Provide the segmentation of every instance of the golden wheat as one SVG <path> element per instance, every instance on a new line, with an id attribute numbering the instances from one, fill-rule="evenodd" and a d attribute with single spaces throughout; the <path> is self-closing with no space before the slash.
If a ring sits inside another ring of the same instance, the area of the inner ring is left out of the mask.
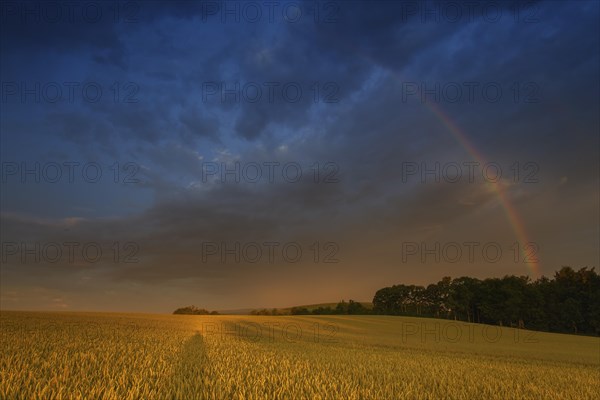
<path id="1" fill-rule="evenodd" d="M 249 316 L 173 316 L 59 313 L 29 313 L 3 312 L 1 318 L 0 399 L 336 399 L 547 399 L 593 399 L 600 391 L 600 342 L 598 338 L 540 333 L 439 320 L 377 316 L 289 316 L 271 317 Z"/>

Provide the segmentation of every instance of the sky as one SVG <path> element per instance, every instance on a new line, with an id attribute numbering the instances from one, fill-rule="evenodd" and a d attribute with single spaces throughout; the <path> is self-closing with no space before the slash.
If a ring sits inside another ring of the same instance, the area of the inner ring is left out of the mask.
<path id="1" fill-rule="evenodd" d="M 209 309 L 269 308 L 345 300 L 370 301 L 377 289 L 399 283 L 426 285 L 447 276 L 500 277 L 507 275 L 550 277 L 562 266 L 599 267 L 600 2 L 592 1 L 497 2 L 279 1 L 2 2 L 0 30 L 1 228 L 0 308 L 14 310 L 167 312 L 190 304 Z"/>

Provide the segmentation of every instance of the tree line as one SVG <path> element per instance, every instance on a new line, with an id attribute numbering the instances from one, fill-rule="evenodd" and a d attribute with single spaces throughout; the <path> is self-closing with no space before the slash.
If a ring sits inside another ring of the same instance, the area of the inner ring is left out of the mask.
<path id="1" fill-rule="evenodd" d="M 451 278 L 446 276 L 438 282 L 427 286 L 405 285 L 401 284 L 383 288 L 377 291 L 373 299 L 373 314 L 430 317 L 452 319 L 469 322 L 493 324 L 560 333 L 600 334 L 600 276 L 594 269 L 582 268 L 576 271 L 569 267 L 564 267 L 555 273 L 552 279 L 545 277 L 532 281 L 527 276 L 506 276 L 502 278 L 490 278 L 481 280 L 469 277 Z"/>
<path id="2" fill-rule="evenodd" d="M 310 310 L 306 307 L 293 307 L 290 311 L 292 315 L 350 315 L 369 314 L 372 312 L 362 304 L 353 300 L 345 301 L 343 300 L 337 304 L 335 308 L 329 306 L 325 307 L 321 306 Z"/>
<path id="3" fill-rule="evenodd" d="M 195 315 L 218 315 L 220 314 L 216 311 L 212 311 L 212 312 L 202 308 L 199 308 L 193 305 L 189 306 L 176 309 L 173 313 L 174 314 Z"/>
<path id="4" fill-rule="evenodd" d="M 252 315 L 266 315 L 270 316 L 287 315 L 338 315 L 342 314 L 346 315 L 369 314 L 370 310 L 360 303 L 353 300 L 346 301 L 342 300 L 334 307 L 328 306 L 326 307 L 322 306 L 311 308 L 304 306 L 293 307 L 290 309 L 280 309 L 274 308 L 270 310 L 268 309 L 253 310 L 249 313 Z"/>
<path id="5" fill-rule="evenodd" d="M 465 276 L 457 278 L 445 277 L 438 282 L 424 286 L 399 284 L 379 289 L 374 295 L 372 308 L 365 307 L 362 303 L 352 300 L 339 302 L 335 307 L 294 307 L 286 310 L 272 309 L 252 310 L 251 315 L 351 315 L 368 314 L 428 317 L 459 320 L 467 322 L 491 324 L 551 332 L 600 335 L 600 276 L 594 269 L 582 268 L 576 271 L 569 267 L 563 267 L 551 278 L 543 277 L 533 281 L 527 276 L 507 276 L 496 278 L 479 279 Z M 214 315 L 219 313 L 190 306 L 175 310 L 174 314 Z"/>

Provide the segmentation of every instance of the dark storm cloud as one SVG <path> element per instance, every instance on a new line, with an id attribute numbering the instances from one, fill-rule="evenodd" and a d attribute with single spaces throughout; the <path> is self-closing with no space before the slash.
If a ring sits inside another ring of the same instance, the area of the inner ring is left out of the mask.
<path id="1" fill-rule="evenodd" d="M 313 240 L 312 230 L 324 216 L 307 212 L 308 207 L 336 206 L 342 195 L 333 185 L 328 189 L 316 190 L 311 182 L 307 181 L 293 187 L 273 186 L 268 190 L 249 190 L 236 186 L 216 186 L 207 191 L 191 191 L 157 205 L 146 213 L 123 219 L 95 219 L 91 220 L 75 219 L 49 220 L 28 218 L 16 215 L 2 215 L 3 238 L 10 242 L 25 243 L 33 249 L 34 243 L 62 243 L 71 241 L 100 243 L 106 250 L 115 241 L 139 243 L 140 264 L 117 264 L 105 259 L 97 264 L 84 263 L 79 256 L 78 263 L 94 270 L 104 270 L 111 277 L 128 280 L 156 282 L 199 277 L 204 273 L 211 270 L 218 276 L 227 276 L 227 271 L 234 263 L 213 266 L 201 264 L 201 246 L 203 242 L 219 243 L 226 242 L 230 247 L 235 242 L 291 241 L 301 239 L 303 230 Z M 45 274 L 66 274 L 74 272 L 75 268 L 67 263 L 48 265 L 42 268 L 31 260 L 27 263 L 21 263 L 17 255 L 11 255 L 5 265 L 8 270 L 15 268 L 25 271 L 37 271 L 37 279 L 44 280 Z M 324 223 L 322 236 L 326 234 L 328 230 Z M 308 220 L 311 227 L 305 225 Z"/>
<path id="2" fill-rule="evenodd" d="M 2 26 L 2 80 L 98 81 L 106 91 L 101 101 L 34 105 L 15 102 L 3 104 L 2 155 L 16 156 L 63 153 L 61 157 L 138 163 L 140 183 L 127 196 L 113 187 L 87 205 L 89 213 L 78 212 L 85 185 L 77 184 L 65 189 L 63 212 L 46 215 L 51 206 L 31 206 L 28 212 L 3 207 L 18 204 L 20 195 L 45 199 L 43 187 L 23 189 L 11 182 L 3 195 L 2 236 L 18 241 L 138 242 L 140 263 L 51 266 L 8 264 L 1 272 L 20 284 L 83 292 L 139 284 L 146 295 L 162 284 L 185 290 L 193 298 L 195 289 L 216 296 L 231 296 L 227 308 L 250 304 L 258 289 L 277 282 L 311 303 L 301 284 L 308 284 L 313 272 L 340 284 L 332 296 L 344 296 L 344 286 L 391 284 L 400 278 L 416 281 L 446 273 L 441 266 L 397 266 L 398 248 L 403 240 L 448 240 L 453 238 L 515 240 L 504 205 L 487 182 L 421 183 L 419 174 L 403 180 L 405 163 L 464 163 L 479 157 L 462 142 L 464 136 L 485 160 L 500 163 L 505 173 L 500 184 L 519 211 L 533 239 L 542 243 L 551 273 L 557 262 L 595 262 L 588 241 L 598 236 L 596 207 L 598 158 L 598 3 L 518 2 L 481 2 L 502 9 L 502 19 L 491 23 L 480 15 L 468 22 L 422 21 L 423 15 L 410 11 L 417 2 L 340 2 L 336 23 L 221 23 L 217 8 L 209 10 L 200 2 L 142 2 L 134 23 L 115 22 L 108 17 L 96 24 L 20 24 L 15 20 Z M 339 243 L 341 263 L 325 265 L 311 262 L 250 265 L 201 261 L 202 242 L 298 241 L 306 247 L 315 241 Z M 300 162 L 305 172 L 299 182 L 220 183 L 218 178 L 204 179 L 206 166 L 272 162 Z M 442 85 L 451 82 L 494 82 L 504 89 L 498 102 L 485 101 L 478 92 L 475 102 L 423 101 L 416 95 L 407 96 L 406 84 Z M 258 102 L 210 91 L 218 83 L 231 87 L 255 84 L 264 91 Z M 525 185 L 511 181 L 511 165 L 530 161 L 539 166 L 538 183 Z M 311 166 L 318 162 L 321 168 L 329 161 L 337 167 L 337 183 L 314 183 Z M 136 102 L 115 101 L 110 87 L 115 82 L 137 84 Z M 514 101 L 512 85 L 536 82 L 538 102 Z M 135 205 L 125 213 L 100 211 L 112 195 Z M 291 82 L 300 86 L 304 94 L 297 102 L 283 98 L 280 89 Z M 534 9 L 538 23 L 517 22 L 511 11 L 518 6 L 526 16 Z M 546 217 L 577 209 L 574 219 Z M 268 101 L 267 84 L 276 83 L 274 101 Z M 317 102 L 314 97 L 314 83 L 321 85 Z M 507 266 L 497 266 L 493 273 L 503 275 Z M 429 2 L 427 7 L 442 7 L 447 3 Z M 574 244 L 559 246 L 568 235 Z M 333 93 L 336 101 L 326 102 L 324 96 Z M 365 300 L 373 293 L 357 290 Z M 454 2 L 465 9 L 472 2 Z"/>

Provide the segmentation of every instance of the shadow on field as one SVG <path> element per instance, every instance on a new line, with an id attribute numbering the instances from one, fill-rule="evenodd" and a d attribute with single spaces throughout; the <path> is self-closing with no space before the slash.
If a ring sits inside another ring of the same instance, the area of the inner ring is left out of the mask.
<path id="1" fill-rule="evenodd" d="M 201 334 L 195 334 L 183 346 L 180 353 L 181 355 L 171 380 L 171 387 L 169 399 L 198 399 L 203 398 L 203 394 L 207 392 L 206 388 L 208 384 L 207 368 L 209 360 L 205 350 L 205 346 L 203 338 Z"/>

